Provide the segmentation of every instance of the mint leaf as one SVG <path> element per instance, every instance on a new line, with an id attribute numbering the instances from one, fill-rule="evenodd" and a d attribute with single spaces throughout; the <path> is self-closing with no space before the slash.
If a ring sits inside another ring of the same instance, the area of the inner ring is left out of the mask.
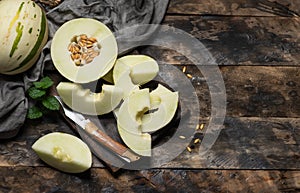
<path id="1" fill-rule="evenodd" d="M 34 87 L 32 87 L 28 89 L 28 93 L 31 98 L 33 99 L 37 99 L 45 95 L 46 93 L 46 91 L 38 89 Z"/>
<path id="2" fill-rule="evenodd" d="M 59 110 L 60 105 L 56 98 L 53 96 L 49 96 L 44 99 L 42 101 L 43 106 L 50 110 Z"/>
<path id="3" fill-rule="evenodd" d="M 30 108 L 29 109 L 27 114 L 27 118 L 31 119 L 35 119 L 39 118 L 43 116 L 43 114 L 38 107 L 34 106 Z"/>
<path id="4" fill-rule="evenodd" d="M 35 82 L 33 83 L 36 88 L 42 89 L 46 89 L 52 86 L 53 85 L 53 81 L 47 76 L 43 78 L 40 80 L 41 81 Z"/>

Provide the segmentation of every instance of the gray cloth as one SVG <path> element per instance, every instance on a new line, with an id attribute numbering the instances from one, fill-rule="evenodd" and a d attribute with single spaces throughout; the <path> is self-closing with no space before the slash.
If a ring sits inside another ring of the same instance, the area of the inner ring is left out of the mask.
<path id="1" fill-rule="evenodd" d="M 59 27 L 65 22 L 75 18 L 83 17 L 94 18 L 104 23 L 113 31 L 121 30 L 136 24 L 157 24 L 161 22 L 165 13 L 168 4 L 168 0 L 103 0 L 99 1 L 95 0 L 64 0 L 61 4 L 54 8 L 44 7 L 47 16 L 49 27 L 49 39 L 41 54 L 39 59 L 33 67 L 25 73 L 13 76 L 0 75 L 0 139 L 4 139 L 14 137 L 19 131 L 25 121 L 28 108 L 30 102 L 26 95 L 26 91 L 32 84 L 32 82 L 39 80 L 44 74 L 44 69 L 49 70 L 55 70 L 51 61 L 50 52 L 51 41 L 54 34 Z M 122 53 L 118 54 L 126 53 L 126 49 L 122 49 Z"/>

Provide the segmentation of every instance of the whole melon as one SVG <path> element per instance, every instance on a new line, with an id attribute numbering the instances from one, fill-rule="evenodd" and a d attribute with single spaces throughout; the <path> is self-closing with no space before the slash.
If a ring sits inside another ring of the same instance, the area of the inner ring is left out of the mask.
<path id="1" fill-rule="evenodd" d="M 46 17 L 44 11 L 34 1 L 28 0 L 0 0 L 0 50 L 1 48 L 0 57 L 0 73 L 5 74 L 17 74 L 25 71 L 32 67 L 38 59 L 42 49 L 46 43 L 48 38 L 48 27 Z"/>

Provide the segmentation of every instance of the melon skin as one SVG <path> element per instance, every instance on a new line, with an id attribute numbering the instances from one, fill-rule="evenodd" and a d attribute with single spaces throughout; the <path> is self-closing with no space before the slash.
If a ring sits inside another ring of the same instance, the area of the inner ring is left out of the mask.
<path id="1" fill-rule="evenodd" d="M 48 38 L 48 26 L 46 17 L 44 11 L 34 2 L 30 0 L 2 0 L 0 3 L 0 49 L 1 49 L 0 56 L 1 59 L 0 64 L 0 73 L 5 74 L 12 75 L 24 72 L 34 65 L 39 57 L 41 52 L 43 48 L 47 42 Z"/>

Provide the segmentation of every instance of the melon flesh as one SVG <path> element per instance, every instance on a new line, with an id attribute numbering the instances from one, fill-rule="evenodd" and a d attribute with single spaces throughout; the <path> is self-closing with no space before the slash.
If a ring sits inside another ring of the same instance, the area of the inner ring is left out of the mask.
<path id="1" fill-rule="evenodd" d="M 118 117 L 117 121 L 120 126 L 125 129 L 129 132 L 136 134 L 141 134 L 140 125 L 141 127 L 142 121 L 141 123 L 141 118 L 144 113 L 149 110 L 150 104 L 150 100 L 149 89 L 141 89 L 143 90 L 138 90 L 134 91 L 125 99 L 120 108 L 118 111 Z"/>
<path id="2" fill-rule="evenodd" d="M 124 143 L 133 151 L 140 155 L 145 156 L 151 156 L 151 137 L 149 134 L 141 132 L 140 127 L 142 123 L 141 120 L 141 116 L 149 109 L 150 105 L 150 100 L 149 89 L 143 89 L 141 90 L 137 90 L 131 93 L 124 101 L 120 108 L 116 114 L 117 115 L 117 119 L 118 131 Z"/>
<path id="3" fill-rule="evenodd" d="M 149 108 L 152 110 L 156 110 L 152 113 L 142 115 L 142 123 L 141 128 L 142 132 L 153 132 L 158 130 L 165 126 L 171 121 L 175 114 L 178 106 L 178 92 L 173 92 L 166 88 L 160 84 L 159 84 L 157 88 L 153 91 L 150 94 L 151 107 Z"/>
<path id="4" fill-rule="evenodd" d="M 130 76 L 130 68 L 125 66 L 121 69 L 124 70 L 120 73 L 120 77 L 115 82 L 116 87 L 117 87 L 123 90 L 123 98 L 126 98 L 132 92 L 139 89 L 139 85 L 137 85 L 133 84 L 133 83 Z M 115 65 L 116 66 L 123 65 L 118 59 Z"/>
<path id="5" fill-rule="evenodd" d="M 152 58 L 148 56 L 144 55 L 127 55 L 129 56 L 124 56 L 118 59 L 116 64 L 113 70 L 113 78 L 114 82 L 116 82 L 122 77 L 124 72 L 128 70 L 130 71 L 129 75 L 133 84 L 137 85 L 141 85 L 146 83 L 152 80 L 157 74 L 159 70 L 159 68 L 157 62 Z"/>
<path id="6" fill-rule="evenodd" d="M 64 133 L 57 132 L 53 132 L 42 137 L 37 140 L 32 146 L 33 149 L 42 160 L 49 165 L 61 171 L 71 173 L 78 173 L 83 172 L 90 168 L 92 164 L 92 155 L 90 150 L 84 142 L 78 138 L 72 135 Z"/>
<path id="7" fill-rule="evenodd" d="M 113 34 L 108 27 L 104 24 L 94 19 L 86 18 L 77 18 L 69 21 L 62 25 L 56 32 L 53 38 L 51 46 L 51 54 L 54 65 L 59 72 L 66 78 L 73 82 L 80 83 L 86 83 L 91 82 L 97 80 L 106 74 L 111 70 L 114 65 L 115 61 L 117 57 L 117 43 Z M 76 66 L 71 59 L 68 47 L 70 43 L 72 38 L 85 33 L 88 37 L 92 37 L 96 38 L 101 48 L 100 53 L 91 63 L 81 66 Z"/>
<path id="8" fill-rule="evenodd" d="M 64 103 L 72 109 L 79 112 L 84 114 L 95 115 L 99 115 L 106 114 L 110 112 L 115 108 L 116 108 L 121 101 L 123 96 L 123 91 L 117 87 L 110 85 L 103 85 L 101 93 L 94 93 L 87 89 L 82 88 L 82 86 L 78 84 L 69 82 L 60 82 L 57 87 L 57 91 L 59 95 L 62 99 Z"/>

